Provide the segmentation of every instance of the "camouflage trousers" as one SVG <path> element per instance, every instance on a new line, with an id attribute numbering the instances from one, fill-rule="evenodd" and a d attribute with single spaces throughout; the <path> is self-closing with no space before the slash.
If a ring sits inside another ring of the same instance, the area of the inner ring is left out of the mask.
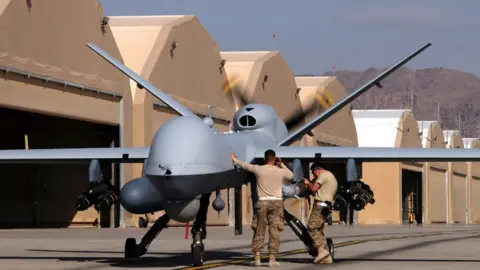
<path id="1" fill-rule="evenodd" d="M 260 200 L 255 204 L 254 213 L 251 226 L 254 231 L 252 242 L 252 252 L 261 252 L 264 244 L 266 227 L 268 226 L 269 239 L 268 246 L 269 254 L 275 255 L 278 253 L 280 245 L 280 234 L 284 229 L 284 206 L 282 200 Z"/>
<path id="2" fill-rule="evenodd" d="M 307 226 L 307 229 L 312 239 L 315 248 L 319 248 L 321 247 L 328 250 L 326 239 L 324 232 L 325 222 L 326 220 L 324 214 L 322 213 L 325 209 L 320 206 L 314 205 L 310 215 Z"/>

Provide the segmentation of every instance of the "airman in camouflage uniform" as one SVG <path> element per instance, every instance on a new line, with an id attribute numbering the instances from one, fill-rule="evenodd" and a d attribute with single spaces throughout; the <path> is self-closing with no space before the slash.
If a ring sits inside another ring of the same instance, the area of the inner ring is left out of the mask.
<path id="1" fill-rule="evenodd" d="M 263 201 L 258 201 L 255 206 L 254 215 L 251 226 L 254 232 L 251 249 L 254 254 L 259 254 L 264 245 L 265 233 L 268 224 L 269 241 L 268 246 L 270 257 L 273 260 L 278 253 L 280 246 L 280 234 L 284 229 L 284 217 L 283 213 L 284 209 L 283 201 L 279 200 Z M 279 265 L 272 260 L 271 260 L 273 265 Z"/>
<path id="2" fill-rule="evenodd" d="M 324 230 L 326 218 L 330 210 L 325 204 L 327 202 L 333 204 L 335 196 L 337 191 L 338 183 L 334 175 L 330 172 L 324 169 L 318 164 L 313 164 L 311 168 L 314 178 L 311 182 L 305 178 L 305 185 L 314 195 L 314 202 L 307 226 L 307 229 L 313 241 L 313 245 L 318 251 L 318 256 L 314 259 L 314 263 L 332 263 L 333 261 L 329 251 L 325 236 L 323 230 Z"/>
<path id="3" fill-rule="evenodd" d="M 252 222 L 252 228 L 254 231 L 252 242 L 252 251 L 254 254 L 253 266 L 261 266 L 260 253 L 263 247 L 266 227 L 269 226 L 269 266 L 278 266 L 279 264 L 276 260 L 276 256 L 279 250 L 280 242 L 280 232 L 284 230 L 283 202 L 282 185 L 285 179 L 288 181 L 293 179 L 293 174 L 282 162 L 275 154 L 274 150 L 267 150 L 265 153 L 265 160 L 266 164 L 261 166 L 247 163 L 237 159 L 232 152 L 232 159 L 235 164 L 244 169 L 253 173 L 256 179 L 256 192 L 258 196 L 258 201 L 254 207 L 254 216 Z"/>

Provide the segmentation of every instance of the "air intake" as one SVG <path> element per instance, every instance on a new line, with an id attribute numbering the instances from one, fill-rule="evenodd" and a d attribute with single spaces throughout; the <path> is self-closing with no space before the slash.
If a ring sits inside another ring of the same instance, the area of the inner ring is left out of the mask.
<path id="1" fill-rule="evenodd" d="M 256 120 L 253 116 L 247 115 L 243 115 L 239 120 L 239 124 L 244 127 L 251 127 L 255 126 L 256 122 Z"/>

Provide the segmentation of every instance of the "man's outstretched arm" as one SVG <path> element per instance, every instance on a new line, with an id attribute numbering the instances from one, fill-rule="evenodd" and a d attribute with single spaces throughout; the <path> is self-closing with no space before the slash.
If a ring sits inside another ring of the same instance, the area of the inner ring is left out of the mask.
<path id="1" fill-rule="evenodd" d="M 239 160 L 233 152 L 232 154 L 232 159 L 234 163 L 235 164 L 243 169 L 244 169 L 250 172 L 254 173 L 256 170 L 256 166 L 258 166 L 259 165 L 255 165 Z"/>

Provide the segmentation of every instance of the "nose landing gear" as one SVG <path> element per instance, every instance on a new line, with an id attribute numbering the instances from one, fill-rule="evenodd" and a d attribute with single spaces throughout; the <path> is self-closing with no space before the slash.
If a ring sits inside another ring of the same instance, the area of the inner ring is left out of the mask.
<path id="1" fill-rule="evenodd" d="M 209 203 L 209 199 L 212 194 L 204 194 L 201 199 L 199 212 L 198 212 L 191 231 L 193 242 L 191 245 L 192 262 L 193 266 L 202 266 L 205 259 L 205 246 L 203 241 L 207 236 L 206 226 L 207 214 Z"/>
<path id="2" fill-rule="evenodd" d="M 194 266 L 202 266 L 205 258 L 205 246 L 202 240 L 206 238 L 205 229 L 201 228 L 192 233 L 193 235 L 193 244 L 192 242 L 191 247 L 192 261 Z"/>

